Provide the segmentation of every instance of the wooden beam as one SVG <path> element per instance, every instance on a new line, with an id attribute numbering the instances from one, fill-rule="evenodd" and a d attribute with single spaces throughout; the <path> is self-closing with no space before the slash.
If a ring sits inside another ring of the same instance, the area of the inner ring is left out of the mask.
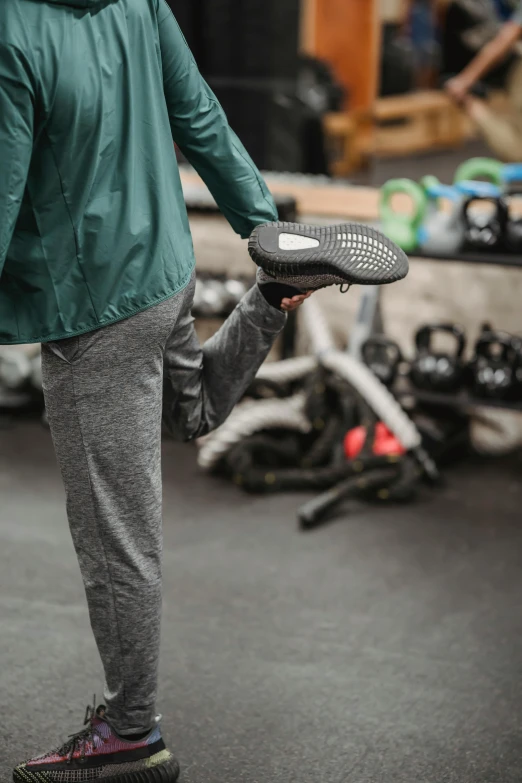
<path id="1" fill-rule="evenodd" d="M 317 0 L 301 0 L 301 17 L 300 46 L 301 52 L 305 54 L 314 55 L 315 51 L 315 23 L 316 6 Z"/>
<path id="2" fill-rule="evenodd" d="M 329 62 L 333 67 L 336 75 L 348 92 L 350 109 L 370 107 L 377 96 L 380 60 L 380 29 L 378 0 L 304 0 L 303 41 L 310 53 Z"/>

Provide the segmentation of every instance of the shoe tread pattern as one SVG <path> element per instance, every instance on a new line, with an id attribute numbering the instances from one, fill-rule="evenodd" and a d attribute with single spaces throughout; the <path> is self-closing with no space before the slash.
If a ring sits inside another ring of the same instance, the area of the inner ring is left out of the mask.
<path id="1" fill-rule="evenodd" d="M 90 777 L 89 780 L 98 780 L 102 783 L 176 783 L 180 773 L 179 763 L 173 758 L 168 761 L 155 767 L 111 776 L 102 775 L 97 777 Z M 68 782 L 68 778 L 56 776 L 49 772 L 32 771 L 24 767 L 17 767 L 13 773 L 13 783 L 58 783 L 62 780 Z M 71 775 L 69 783 L 75 783 L 75 778 Z M 94 773 L 97 770 L 89 770 Z"/>
<path id="2" fill-rule="evenodd" d="M 405 253 L 379 231 L 363 224 L 345 224 L 330 226 L 317 226 L 280 222 L 275 222 L 256 228 L 249 241 L 249 253 L 256 264 L 264 269 L 270 275 L 283 277 L 303 274 L 316 275 L 329 275 L 341 277 L 348 283 L 378 285 L 391 283 L 402 279 L 408 274 L 409 262 Z M 259 230 L 271 227 L 279 235 L 283 233 L 291 233 L 313 238 L 319 241 L 319 246 L 311 249 L 306 249 L 268 253 L 262 248 L 259 239 Z"/>

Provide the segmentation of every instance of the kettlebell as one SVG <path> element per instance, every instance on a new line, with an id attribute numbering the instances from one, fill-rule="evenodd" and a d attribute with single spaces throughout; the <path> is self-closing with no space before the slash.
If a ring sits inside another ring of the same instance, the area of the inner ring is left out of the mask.
<path id="1" fill-rule="evenodd" d="M 391 386 L 395 380 L 397 375 L 399 365 L 402 360 L 402 356 L 401 351 L 397 343 L 383 335 L 373 335 L 362 344 L 361 351 L 362 358 L 365 363 L 382 383 L 387 386 Z"/>
<path id="2" fill-rule="evenodd" d="M 463 196 L 456 187 L 443 185 L 434 176 L 427 176 L 421 181 L 427 200 L 427 207 L 423 224 L 418 231 L 419 246 L 424 253 L 433 253 L 434 255 L 447 256 L 460 250 L 464 242 L 464 236 L 465 228 L 462 209 L 463 201 Z M 447 199 L 452 203 L 448 210 L 441 210 L 441 199 Z"/>
<path id="3" fill-rule="evenodd" d="M 454 178 L 454 184 L 458 184 L 462 181 L 474 181 L 483 179 L 497 186 L 502 186 L 503 182 L 503 176 L 504 164 L 494 159 L 485 157 L 473 157 L 464 162 L 457 168 Z"/>
<path id="4" fill-rule="evenodd" d="M 508 209 L 505 201 L 498 186 L 483 182 L 461 181 L 457 186 L 458 190 L 466 197 L 463 204 L 462 210 L 464 225 L 464 244 L 466 248 L 477 250 L 500 251 L 505 248 L 506 231 L 508 220 Z M 493 214 L 472 214 L 471 205 L 479 202 L 490 202 L 493 206 Z"/>
<path id="5" fill-rule="evenodd" d="M 507 194 L 503 197 L 507 208 L 507 220 L 505 232 L 505 241 L 506 249 L 514 253 L 518 253 L 522 252 L 522 215 L 512 214 L 513 201 L 518 201 L 519 207 L 522 206 L 522 187 L 518 184 L 518 190 L 514 188 Z"/>
<path id="6" fill-rule="evenodd" d="M 520 193 L 522 184 L 522 163 L 505 164 L 502 170 L 502 183 L 504 192 L 509 194 L 513 192 Z"/>
<path id="7" fill-rule="evenodd" d="M 520 352 L 520 340 L 508 334 L 495 331 L 484 331 L 479 338 L 475 347 L 475 354 L 470 366 L 472 378 L 472 391 L 475 396 L 488 399 L 509 399 L 517 396 L 518 386 L 516 375 Z"/>
<path id="8" fill-rule="evenodd" d="M 426 206 L 426 198 L 422 187 L 413 181 L 405 178 L 388 181 L 381 189 L 380 204 L 379 209 L 383 232 L 406 252 L 411 252 L 418 247 L 418 230 L 424 217 Z M 390 204 L 394 194 L 402 193 L 409 196 L 413 206 L 413 210 L 411 214 L 394 210 Z"/>
<path id="9" fill-rule="evenodd" d="M 412 382 L 418 389 L 445 393 L 456 392 L 464 382 L 465 368 L 463 357 L 466 342 L 464 332 L 459 326 L 449 323 L 423 325 L 417 332 L 415 336 L 415 342 L 417 354 L 411 365 L 410 376 Z M 455 339 L 455 350 L 453 354 L 434 352 L 432 346 L 433 338 L 436 333 L 450 334 Z"/>

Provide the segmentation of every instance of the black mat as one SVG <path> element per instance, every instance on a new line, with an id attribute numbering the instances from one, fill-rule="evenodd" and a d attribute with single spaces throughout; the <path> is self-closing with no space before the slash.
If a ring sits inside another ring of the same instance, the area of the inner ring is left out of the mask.
<path id="1" fill-rule="evenodd" d="M 336 524 L 307 535 L 297 533 L 293 514 L 300 497 L 249 498 L 232 487 L 199 474 L 192 448 L 166 443 L 165 448 L 165 602 L 160 706 L 169 743 L 182 759 L 184 783 L 378 783 L 514 783 L 522 778 L 522 492 L 520 459 L 472 466 L 457 471 L 435 500 L 428 495 L 412 507 L 355 508 Z M 90 630 L 81 584 L 65 520 L 61 488 L 48 434 L 35 423 L 0 433 L 0 674 L 1 726 L 0 781 L 10 780 L 10 767 L 36 751 L 46 750 L 80 727 L 84 706 L 94 690 L 101 693 L 101 672 Z"/>

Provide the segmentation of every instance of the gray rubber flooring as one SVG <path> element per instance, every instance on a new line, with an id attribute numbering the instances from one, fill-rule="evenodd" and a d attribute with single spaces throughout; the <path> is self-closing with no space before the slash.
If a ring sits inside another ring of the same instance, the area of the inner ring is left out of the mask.
<path id="1" fill-rule="evenodd" d="M 378 783 L 514 783 L 522 780 L 522 491 L 520 460 L 466 466 L 452 472 L 444 489 L 408 507 L 349 507 L 338 522 L 308 535 L 298 534 L 293 516 L 299 495 L 252 499 L 225 483 L 199 474 L 192 447 L 165 443 L 165 597 L 160 708 L 169 745 L 180 755 L 184 783 Z M 65 517 L 61 487 L 48 433 L 32 422 L 0 432 L 0 781 L 10 781 L 10 767 L 38 751 L 47 750 L 81 726 L 84 707 L 94 691 L 101 694 L 102 675 L 90 630 L 82 588 Z"/>

